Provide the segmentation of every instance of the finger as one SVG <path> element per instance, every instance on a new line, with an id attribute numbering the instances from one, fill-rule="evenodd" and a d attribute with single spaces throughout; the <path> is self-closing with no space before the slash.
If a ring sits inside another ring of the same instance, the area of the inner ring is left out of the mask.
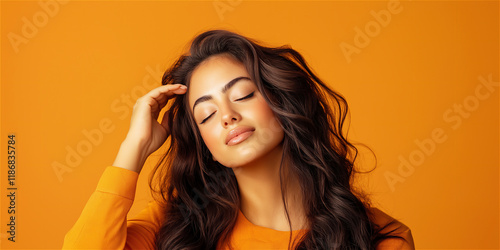
<path id="1" fill-rule="evenodd" d="M 152 103 L 152 109 L 153 109 L 158 112 L 167 104 L 168 100 L 177 95 L 185 94 L 187 89 L 184 85 L 178 84 L 174 85 L 164 85 L 154 89 L 147 94 L 146 96 L 150 97 L 156 104 Z"/>
<path id="2" fill-rule="evenodd" d="M 150 96 L 151 98 L 158 99 L 165 97 L 169 98 L 170 97 L 174 96 L 176 94 L 181 94 L 186 92 L 186 86 L 179 84 L 175 84 L 173 85 L 163 85 L 154 89 L 149 92 L 146 96 Z"/>
<path id="3" fill-rule="evenodd" d="M 160 106 L 164 106 L 168 101 L 170 99 L 174 96 L 176 95 L 185 94 L 187 89 L 184 85 L 178 84 L 174 85 L 164 85 L 152 90 L 148 95 L 159 103 Z"/>
<path id="4" fill-rule="evenodd" d="M 167 103 L 169 99 L 170 99 L 176 96 L 177 95 L 181 95 L 186 93 L 187 92 L 186 88 L 183 88 L 182 86 L 177 89 L 170 90 L 167 92 L 159 92 L 162 94 L 157 98 L 154 99 L 159 103 L 163 105 Z"/>

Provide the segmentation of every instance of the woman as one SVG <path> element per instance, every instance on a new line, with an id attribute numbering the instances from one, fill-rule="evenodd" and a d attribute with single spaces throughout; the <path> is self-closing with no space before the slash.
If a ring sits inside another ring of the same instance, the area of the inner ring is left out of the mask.
<path id="1" fill-rule="evenodd" d="M 414 249 L 411 229 L 372 206 L 351 188 L 357 149 L 342 135 L 343 123 L 348 111 L 345 99 L 327 87 L 310 69 L 300 54 L 289 47 L 268 48 L 240 35 L 225 30 L 212 30 L 200 34 L 193 40 L 189 53 L 181 56 L 163 76 L 163 84 L 136 101 L 129 131 L 112 166 L 108 166 L 78 221 L 65 237 L 64 247 L 193 249 Z M 156 199 L 134 219 L 125 219 L 133 200 L 137 177 L 147 157 L 164 143 L 169 136 L 170 142 L 169 150 L 155 168 L 150 184 Z M 175 97 L 160 124 L 157 119 L 162 108 Z"/>

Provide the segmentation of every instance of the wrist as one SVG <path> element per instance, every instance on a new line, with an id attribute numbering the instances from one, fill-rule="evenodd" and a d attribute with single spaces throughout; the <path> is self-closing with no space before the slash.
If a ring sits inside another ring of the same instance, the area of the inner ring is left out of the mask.
<path id="1" fill-rule="evenodd" d="M 139 142 L 135 140 L 131 140 L 130 138 L 126 138 L 122 143 L 116 158 L 113 164 L 113 166 L 119 167 L 127 169 L 134 171 L 138 173 L 140 172 L 148 156 L 145 151 L 145 147 Z"/>

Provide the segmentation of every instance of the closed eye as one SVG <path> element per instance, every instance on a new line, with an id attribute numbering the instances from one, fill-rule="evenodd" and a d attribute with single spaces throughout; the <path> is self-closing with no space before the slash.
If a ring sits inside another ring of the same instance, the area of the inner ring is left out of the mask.
<path id="1" fill-rule="evenodd" d="M 208 116 L 209 117 L 204 118 L 200 124 L 201 124 L 205 123 L 208 119 L 216 113 L 216 111 L 215 111 Z"/>
<path id="2" fill-rule="evenodd" d="M 241 98 L 235 100 L 235 101 L 239 101 L 250 98 L 253 96 L 254 96 L 255 91 L 253 92 L 248 95 Z"/>
<path id="3" fill-rule="evenodd" d="M 255 93 L 255 91 L 241 98 L 235 100 L 235 101 L 239 101 L 247 99 L 253 97 Z M 215 111 L 212 113 L 207 117 L 202 120 L 200 124 L 203 124 L 217 112 Z"/>

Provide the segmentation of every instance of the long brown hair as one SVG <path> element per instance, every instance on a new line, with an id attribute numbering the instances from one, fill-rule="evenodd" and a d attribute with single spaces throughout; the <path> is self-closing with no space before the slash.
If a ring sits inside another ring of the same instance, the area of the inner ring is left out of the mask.
<path id="1" fill-rule="evenodd" d="M 359 150 L 345 138 L 343 126 L 349 108 L 344 97 L 331 89 L 315 75 L 301 55 L 289 46 L 266 47 L 253 40 L 227 30 L 210 30 L 197 35 L 192 42 L 189 52 L 181 56 L 163 75 L 162 84 L 183 84 L 189 87 L 192 72 L 201 62 L 214 55 L 227 54 L 243 63 L 256 86 L 277 117 L 285 133 L 283 144 L 283 163 L 299 178 L 309 227 L 308 232 L 293 245 L 298 249 L 374 249 L 379 240 L 392 236 L 378 233 L 382 230 L 370 221 L 365 200 L 351 186 L 355 171 L 354 162 Z M 156 249 L 216 249 L 220 242 L 225 242 L 229 237 L 237 219 L 239 206 L 239 194 L 237 181 L 232 170 L 214 161 L 197 128 L 189 109 L 187 94 L 176 97 L 169 108 L 170 144 L 167 152 L 155 168 L 150 183 L 154 195 L 159 194 L 160 200 L 165 206 L 165 220 L 157 234 Z"/>

